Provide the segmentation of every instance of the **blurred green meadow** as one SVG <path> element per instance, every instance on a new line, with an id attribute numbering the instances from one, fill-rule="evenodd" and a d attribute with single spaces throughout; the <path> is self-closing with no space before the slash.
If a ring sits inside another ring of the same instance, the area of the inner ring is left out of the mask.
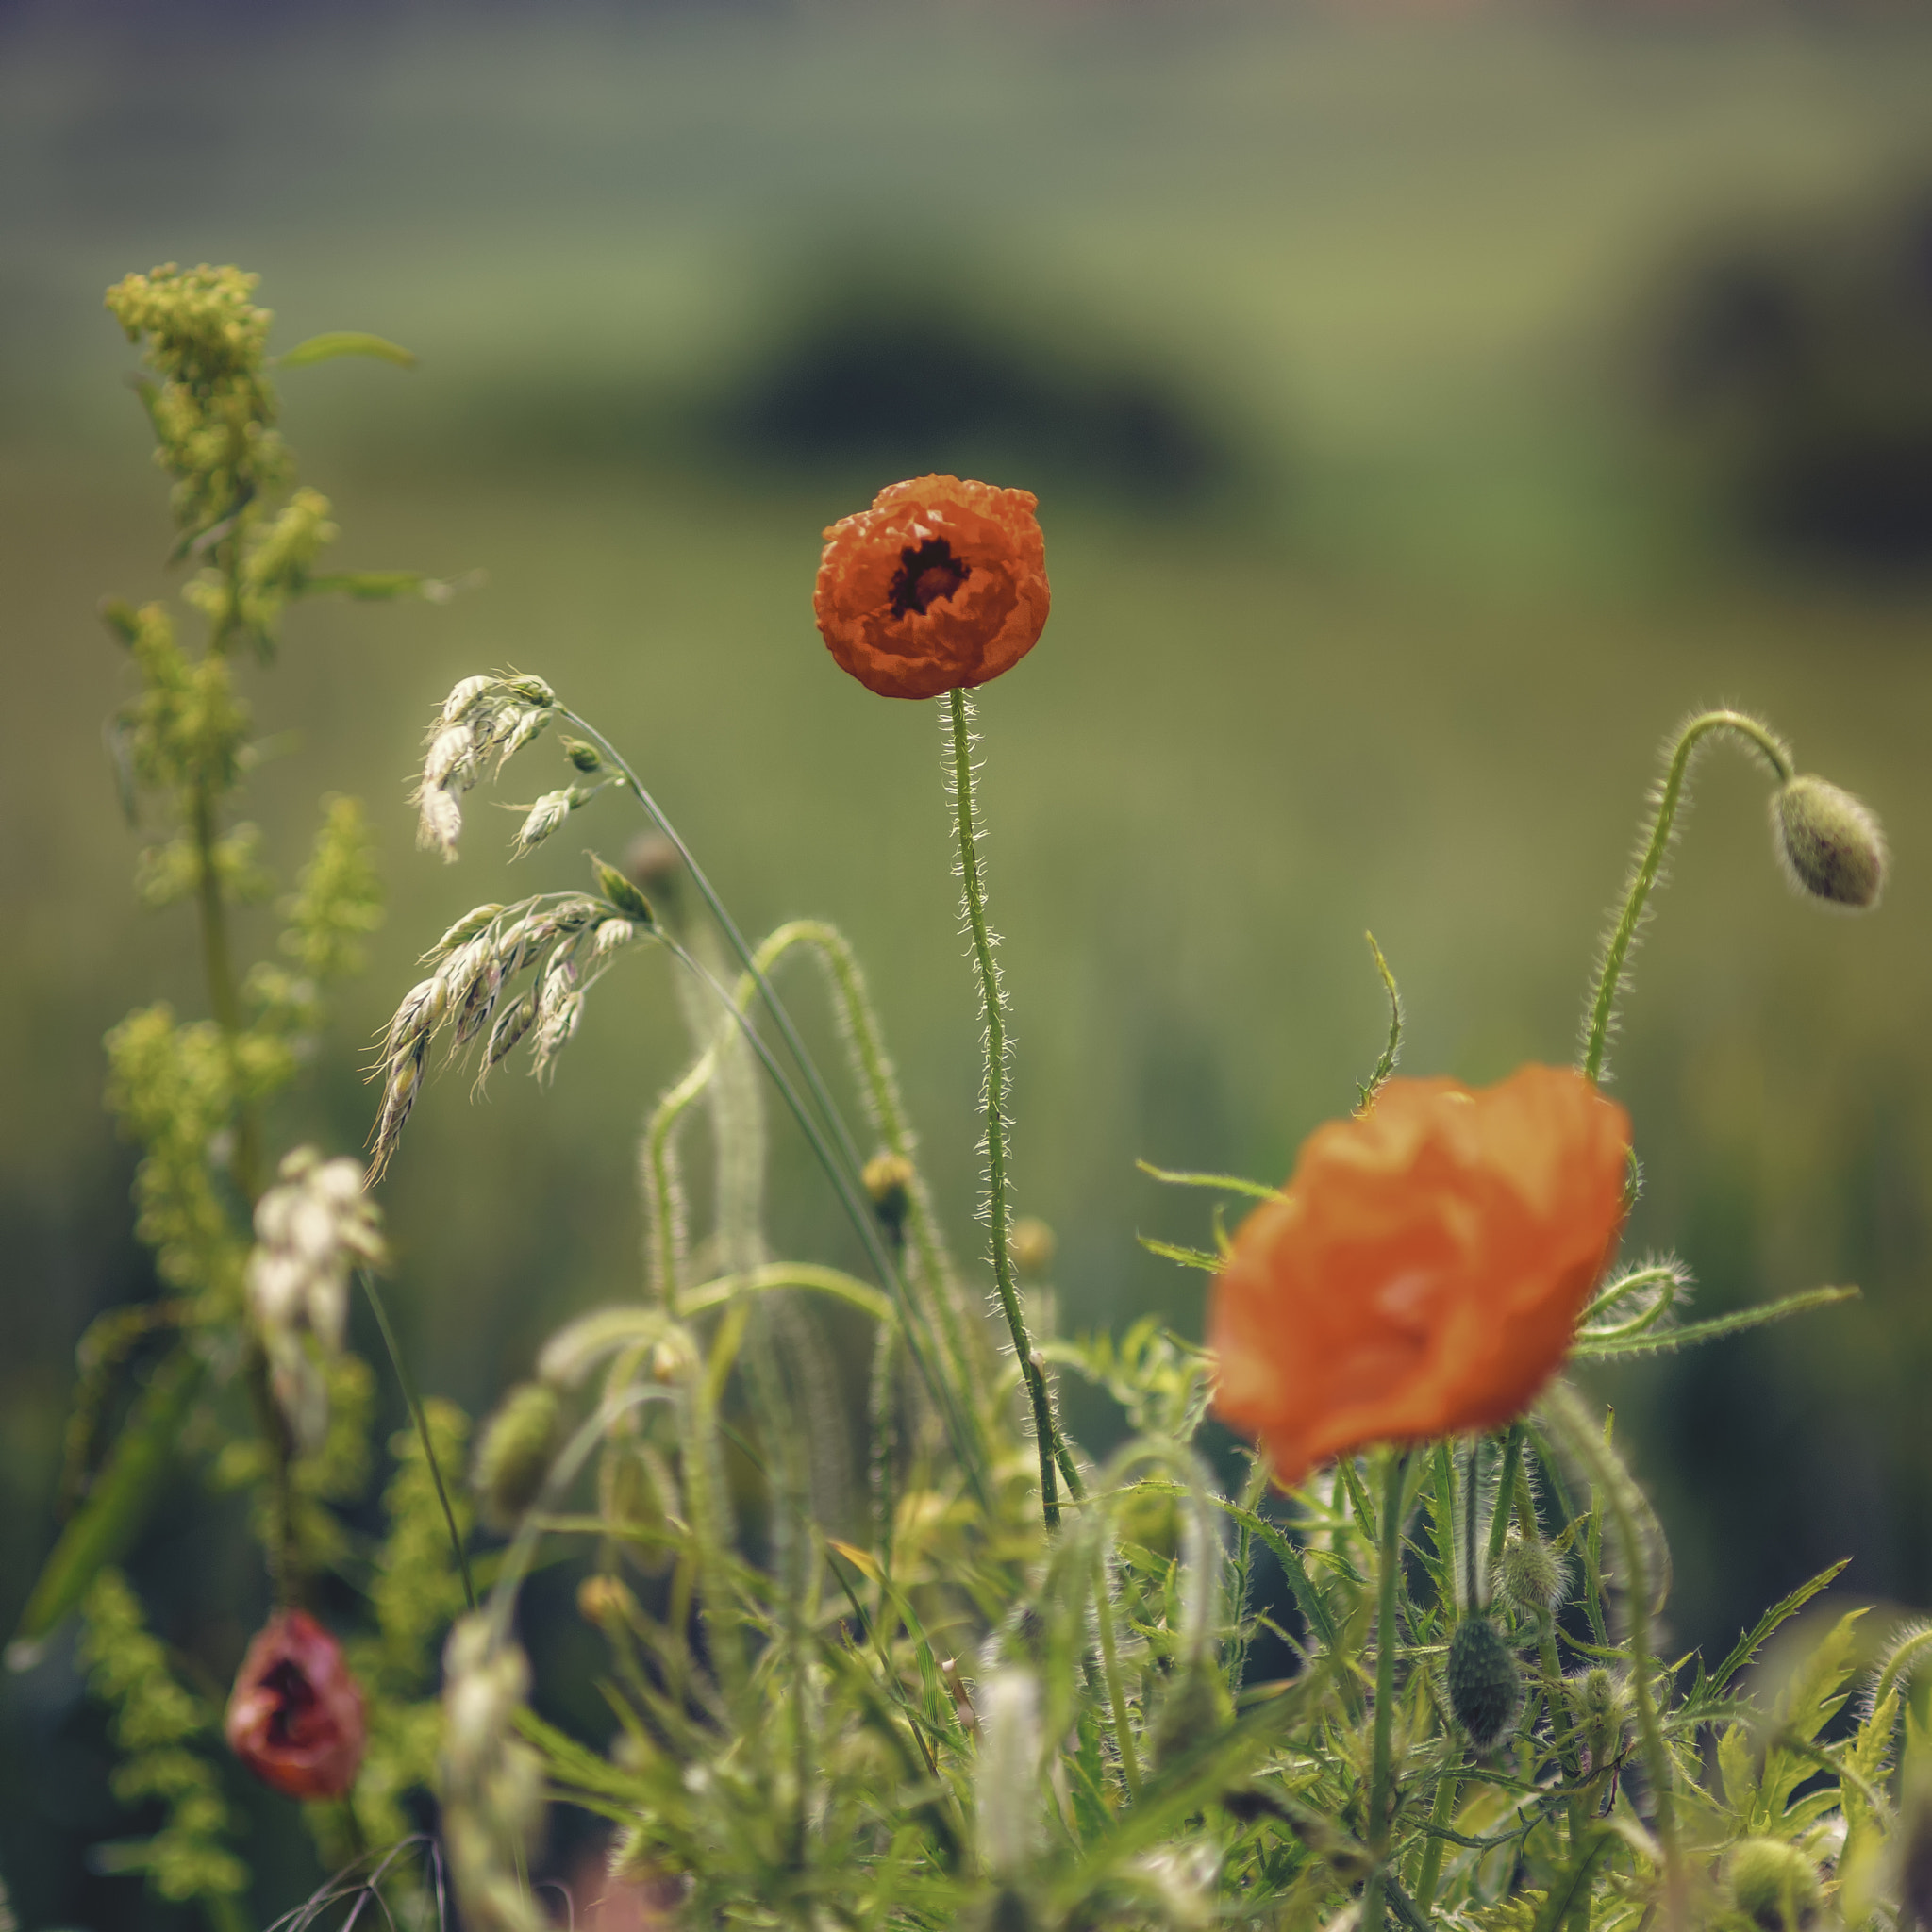
<path id="1" fill-rule="evenodd" d="M 475 792 L 458 867 L 416 852 L 404 793 L 428 714 L 458 676 L 509 663 L 542 675 L 628 753 L 752 933 L 803 913 L 836 921 L 866 961 L 956 1243 L 972 1241 L 978 1042 L 929 707 L 876 700 L 835 671 L 811 626 L 820 528 L 900 475 L 947 467 L 1040 491 L 1056 611 L 1040 649 L 982 697 L 992 904 L 1013 1001 L 1018 1204 L 1055 1225 L 1061 1327 L 1120 1326 L 1147 1309 L 1197 1336 L 1203 1288 L 1134 1240 L 1204 1241 L 1210 1200 L 1157 1187 L 1135 1160 L 1276 1177 L 1374 1060 L 1386 1017 L 1362 933 L 1372 927 L 1406 994 L 1405 1070 L 1479 1079 L 1573 1053 L 1587 979 L 1664 732 L 1690 708 L 1728 700 L 1764 712 L 1811 768 L 1868 798 L 1891 834 L 1896 882 L 1874 918 L 1832 920 L 1791 898 L 1773 863 L 1759 775 L 1726 751 L 1711 758 L 1613 1059 L 1649 1178 L 1629 1239 L 1685 1256 L 1707 1313 L 1826 1281 L 1857 1281 L 1861 1304 L 1601 1381 L 1674 1542 L 1679 1645 L 1727 1640 L 1767 1600 L 1839 1555 L 1858 1595 L 1932 1600 L 1932 548 L 1769 541 L 1745 487 L 1752 436 L 1681 434 L 1655 405 L 1654 345 L 1739 248 L 1807 261 L 1805 237 L 1878 232 L 1932 182 L 1932 31 L 1910 19 L 1381 19 L 1215 9 L 439 9 L 276 15 L 16 8 L 0 14 L 0 820 L 8 943 L 0 946 L 0 1617 L 10 1623 L 46 1543 L 75 1339 L 100 1307 L 155 1291 L 125 1199 L 132 1160 L 100 1109 L 102 1032 L 136 1002 L 202 1003 L 186 917 L 142 913 L 101 725 L 125 689 L 95 600 L 165 594 L 166 505 L 101 289 L 157 261 L 239 261 L 260 272 L 281 347 L 325 327 L 372 328 L 418 352 L 415 372 L 345 361 L 286 377 L 286 430 L 343 529 L 338 566 L 480 576 L 447 606 L 303 608 L 250 691 L 268 750 L 249 799 L 273 854 L 305 843 L 325 792 L 361 794 L 378 828 L 391 912 L 307 1086 L 271 1136 L 354 1151 L 374 1111 L 358 1063 L 429 940 L 470 904 L 577 881 L 582 844 L 619 858 L 640 828 L 606 801 L 509 874 L 510 816 Z M 638 1291 L 635 1131 L 686 1051 L 666 960 L 638 957 L 601 987 L 554 1084 L 435 1082 L 383 1187 L 406 1340 L 427 1389 L 485 1407 L 565 1315 Z M 125 1832 L 63 1657 L 0 1689 L 0 1862 L 25 1924 L 167 1922 L 128 1880 L 78 1880 L 79 1846 Z M 218 1672 L 258 1619 L 264 1588 L 235 1524 L 184 1489 L 137 1559 L 178 1641 Z M 843 1260 L 849 1241 L 799 1144 L 775 1133 L 774 1246 Z M 562 763 L 540 744 L 499 794 L 526 802 Z M 1071 1391 L 1075 1429 L 1105 1441 L 1106 1406 Z"/>

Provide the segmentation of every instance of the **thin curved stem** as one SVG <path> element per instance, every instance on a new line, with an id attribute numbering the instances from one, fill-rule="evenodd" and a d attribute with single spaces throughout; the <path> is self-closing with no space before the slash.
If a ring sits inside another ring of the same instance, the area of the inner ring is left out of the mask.
<path id="1" fill-rule="evenodd" d="M 1717 709 L 1694 717 L 1681 728 L 1671 758 L 1644 849 L 1627 885 L 1624 906 L 1604 951 L 1587 1021 L 1582 1072 L 1593 1083 L 1600 1078 L 1617 997 L 1623 985 L 1625 959 L 1641 923 L 1645 904 L 1661 870 L 1694 751 L 1705 737 L 1719 730 L 1734 732 L 1761 753 L 1782 785 L 1792 776 L 1793 764 L 1789 748 L 1757 720 L 1734 710 Z"/>
<path id="2" fill-rule="evenodd" d="M 987 1208 L 996 1290 L 1028 1393 L 1037 1441 L 1043 1518 L 1050 1531 L 1059 1523 L 1058 1476 L 1064 1471 L 1076 1496 L 1079 1491 L 1070 1455 L 1063 1454 L 1044 1365 L 1032 1346 L 1010 1253 L 1006 1103 L 1008 1041 L 1005 1028 L 1004 997 L 986 913 L 983 862 L 980 855 L 973 790 L 971 710 L 963 689 L 947 693 L 956 828 L 963 893 L 980 984 L 985 1040 L 984 1108 L 987 1165 Z"/>

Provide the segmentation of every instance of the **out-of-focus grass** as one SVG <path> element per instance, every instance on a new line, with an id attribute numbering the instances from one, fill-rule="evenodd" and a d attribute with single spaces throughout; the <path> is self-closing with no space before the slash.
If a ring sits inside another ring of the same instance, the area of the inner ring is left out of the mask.
<path id="1" fill-rule="evenodd" d="M 380 827 L 392 912 L 305 1099 L 277 1128 L 354 1148 L 369 1119 L 355 1063 L 428 938 L 468 903 L 571 881 L 582 843 L 617 856 L 632 827 L 607 803 L 510 874 L 500 860 L 512 822 L 478 794 L 458 868 L 415 854 L 401 795 L 427 711 L 458 675 L 508 662 L 543 673 L 636 757 L 750 929 L 807 912 L 841 923 L 866 958 L 956 1239 L 972 1240 L 976 1026 L 958 933 L 932 716 L 870 697 L 830 666 L 808 618 L 819 528 L 884 477 L 733 465 L 700 426 L 792 326 L 794 294 L 847 257 L 958 287 L 1015 343 L 1160 370 L 1242 449 L 1249 482 L 1230 498 L 1173 515 L 1119 515 L 1073 491 L 1045 501 L 1056 616 L 1033 658 L 984 695 L 991 878 L 1014 999 L 1019 1204 L 1059 1227 L 1062 1321 L 1119 1324 L 1150 1306 L 1196 1329 L 1201 1286 L 1137 1249 L 1135 1229 L 1200 1241 L 1208 1203 L 1156 1189 L 1133 1158 L 1281 1175 L 1307 1128 L 1348 1105 L 1383 1024 L 1361 929 L 1374 927 L 1408 998 L 1407 1070 L 1481 1077 L 1571 1052 L 1588 969 L 1663 729 L 1693 703 L 1761 707 L 1812 767 L 1869 796 L 1893 835 L 1898 885 L 1875 919 L 1838 922 L 1790 901 L 1774 874 L 1756 774 L 1716 758 L 1640 975 L 1616 1068 L 1652 1176 L 1632 1239 L 1681 1245 L 1718 1307 L 1849 1274 L 1870 1299 L 1784 1334 L 1608 1382 L 1676 1541 L 1684 1632 L 1710 1638 L 1825 1558 L 1855 1549 L 1861 1590 L 1932 1592 L 1932 1474 L 1915 1433 L 1928 1328 L 1927 867 L 1932 861 L 1927 602 L 1714 563 L 1691 505 L 1648 486 L 1605 370 L 1659 265 L 1727 217 L 1882 188 L 1913 156 L 1932 44 L 1910 30 L 1554 28 L 989 18 L 960 11 L 785 23 L 503 19 L 466 34 L 394 22 L 237 46 L 92 42 L 16 24 L 0 72 L 0 197 L 11 232 L 0 474 L 0 869 L 9 918 L 0 961 L 1 1490 L 9 1614 L 42 1540 L 69 1349 L 87 1314 L 146 1282 L 124 1203 L 128 1161 L 98 1110 L 100 1032 L 137 999 L 200 1004 L 184 921 L 139 913 L 99 726 L 121 687 L 93 600 L 163 589 L 164 510 L 99 288 L 155 259 L 239 259 L 262 270 L 283 343 L 324 326 L 375 327 L 424 354 L 418 374 L 341 364 L 289 378 L 289 428 L 347 531 L 341 562 L 490 575 L 449 608 L 305 609 L 258 693 L 262 730 L 301 736 L 251 788 L 270 850 L 291 851 L 325 790 L 361 792 Z M 602 986 L 549 1093 L 503 1078 L 481 1108 L 445 1076 L 420 1106 L 384 1195 L 401 1259 L 394 1297 L 426 1385 L 485 1403 L 561 1315 L 636 1286 L 631 1138 L 681 1048 L 663 961 L 641 958 Z M 774 1241 L 841 1254 L 844 1238 L 806 1160 L 781 1132 Z M 636 428 L 582 461 L 531 425 L 584 401 Z M 256 1579 L 155 1563 L 243 1632 Z M 558 780 L 541 745 L 504 790 L 524 800 Z"/>

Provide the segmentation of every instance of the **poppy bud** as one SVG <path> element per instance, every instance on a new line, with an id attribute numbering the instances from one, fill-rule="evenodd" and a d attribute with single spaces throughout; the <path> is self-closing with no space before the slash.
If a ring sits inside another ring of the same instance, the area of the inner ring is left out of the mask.
<path id="1" fill-rule="evenodd" d="M 867 1163 L 862 1172 L 861 1178 L 880 1222 L 896 1242 L 900 1239 L 910 1201 L 910 1190 L 916 1174 L 910 1163 L 901 1157 L 889 1153 L 881 1153 Z"/>
<path id="2" fill-rule="evenodd" d="M 303 1610 L 277 1613 L 251 1641 L 238 1674 L 225 1715 L 225 1733 L 231 1751 L 257 1778 L 283 1794 L 297 1799 L 339 1798 L 352 1787 L 364 1752 L 367 1734 L 363 1697 L 336 1641 Z"/>
<path id="3" fill-rule="evenodd" d="M 1224 1734 L 1234 1717 L 1231 1702 L 1219 1674 L 1204 1663 L 1186 1665 L 1178 1681 L 1163 1704 L 1154 1730 L 1153 1750 L 1157 1768 L 1166 1769 L 1196 1748 Z"/>
<path id="4" fill-rule="evenodd" d="M 1889 855 L 1878 819 L 1857 797 L 1813 774 L 1800 774 L 1784 783 L 1773 800 L 1774 827 L 1780 856 L 1793 886 L 1827 903 L 1861 910 L 1875 906 L 1883 890 Z"/>
<path id="5" fill-rule="evenodd" d="M 1023 1275 L 1041 1276 L 1052 1265 L 1057 1250 L 1057 1240 L 1053 1229 L 1044 1220 L 1026 1215 L 1014 1223 L 1009 1239 L 1009 1251 L 1015 1265 Z"/>
<path id="6" fill-rule="evenodd" d="M 1629 1712 L 1629 1692 L 1624 1680 L 1600 1665 L 1566 1679 L 1566 1694 L 1580 1734 L 1584 1774 L 1602 1771 L 1617 1757 L 1623 1749 Z"/>
<path id="7" fill-rule="evenodd" d="M 1736 1908 L 1764 1932 L 1802 1932 L 1815 1924 L 1822 1897 L 1817 1868 L 1799 1849 L 1780 1840 L 1761 1837 L 1743 1840 L 1731 1850 L 1725 1873 Z"/>
<path id="8" fill-rule="evenodd" d="M 1567 1578 L 1562 1561 L 1541 1538 L 1512 1536 L 1506 1544 L 1501 1558 L 1498 1580 L 1503 1597 L 1513 1607 L 1523 1612 L 1553 1611 L 1562 1600 Z"/>
<path id="9" fill-rule="evenodd" d="M 1480 1756 L 1491 1752 L 1510 1730 L 1521 1703 L 1521 1674 L 1514 1656 L 1491 1619 L 1479 1612 L 1466 1617 L 1456 1627 L 1449 1648 L 1446 1677 L 1451 1708 L 1468 1735 L 1472 1748 Z"/>
<path id="10" fill-rule="evenodd" d="M 476 1455 L 473 1481 L 487 1521 L 495 1528 L 509 1530 L 535 1500 L 548 1474 L 557 1449 L 560 1420 L 558 1394 L 545 1384 L 526 1382 L 511 1391 L 485 1427 Z"/>

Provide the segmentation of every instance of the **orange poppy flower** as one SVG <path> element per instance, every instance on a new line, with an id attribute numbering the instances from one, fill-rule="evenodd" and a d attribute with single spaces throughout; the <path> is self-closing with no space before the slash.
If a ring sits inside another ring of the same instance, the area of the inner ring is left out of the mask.
<path id="1" fill-rule="evenodd" d="M 1414 1441 L 1495 1426 L 1518 1415 L 1566 1356 L 1581 1310 L 1612 1254 L 1624 1218 L 1628 1115 L 1574 1069 L 1526 1065 L 1496 1086 L 1473 1091 L 1449 1079 L 1389 1080 L 1366 1115 L 1324 1124 L 1305 1141 L 1282 1199 L 1264 1204 L 1242 1224 L 1215 1282 L 1208 1340 L 1219 1365 L 1216 1413 L 1260 1443 L 1280 1484 L 1297 1484 L 1315 1464 L 1381 1441 Z"/>
<path id="2" fill-rule="evenodd" d="M 335 1639 L 303 1610 L 278 1612 L 251 1641 L 236 1679 L 225 1715 L 225 1731 L 229 1747 L 255 1776 L 283 1794 L 299 1799 L 334 1798 L 347 1793 L 354 1782 L 366 1746 L 367 1732 L 363 1695 Z"/>
<path id="3" fill-rule="evenodd" d="M 894 484 L 880 491 L 870 509 L 843 518 L 828 529 L 813 598 L 817 625 L 835 659 L 872 691 L 889 697 L 922 698 L 985 683 L 1013 666 L 1038 641 L 1050 610 L 1043 545 L 1033 494 L 944 475 L 931 475 Z"/>

